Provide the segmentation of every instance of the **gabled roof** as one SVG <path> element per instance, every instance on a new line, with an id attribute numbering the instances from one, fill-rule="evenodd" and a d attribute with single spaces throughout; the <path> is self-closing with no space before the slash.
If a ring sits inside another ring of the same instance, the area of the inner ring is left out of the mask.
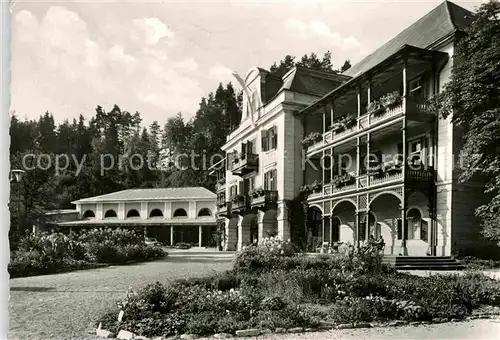
<path id="1" fill-rule="evenodd" d="M 350 77 L 341 74 L 337 74 L 332 72 L 320 71 L 304 67 L 295 66 L 283 76 L 283 84 L 282 89 L 288 90 L 294 92 L 319 96 L 323 96 L 330 91 L 349 79 Z"/>
<path id="2" fill-rule="evenodd" d="M 264 104 L 266 104 L 275 98 L 280 93 L 284 90 L 304 94 L 312 95 L 320 97 L 323 96 L 342 84 L 344 82 L 351 78 L 348 76 L 332 72 L 322 71 L 300 66 L 294 66 L 280 78 L 276 77 L 276 75 L 270 72 L 266 78 L 267 93 L 267 97 Z"/>
<path id="3" fill-rule="evenodd" d="M 211 199 L 215 200 L 216 194 L 203 187 L 185 187 L 183 188 L 166 188 L 144 189 L 130 189 L 107 194 L 83 199 L 72 202 L 74 204 L 103 202 L 120 201 L 136 201 L 159 200 L 202 200 Z"/>
<path id="4" fill-rule="evenodd" d="M 405 45 L 409 45 L 421 48 L 430 48 L 432 45 L 457 31 L 466 31 L 475 15 L 471 12 L 449 1 L 445 1 L 396 36 L 342 74 L 354 77 L 367 71 L 384 60 Z"/>

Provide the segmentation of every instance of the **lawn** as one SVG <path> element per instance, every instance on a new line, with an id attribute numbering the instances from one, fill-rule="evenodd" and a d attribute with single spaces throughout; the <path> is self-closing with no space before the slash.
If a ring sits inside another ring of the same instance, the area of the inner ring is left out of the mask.
<path id="1" fill-rule="evenodd" d="M 11 288 L 9 306 L 10 322 L 9 339 L 59 339 L 85 336 L 88 330 L 95 327 L 95 321 L 108 309 L 116 306 L 116 301 L 124 297 L 129 287 L 137 288 L 156 281 L 166 283 L 176 279 L 207 275 L 217 271 L 223 271 L 231 268 L 231 260 L 227 257 L 210 255 L 183 257 L 185 256 L 173 256 L 151 262 L 120 266 L 116 266 L 58 274 L 11 279 L 9 283 Z"/>

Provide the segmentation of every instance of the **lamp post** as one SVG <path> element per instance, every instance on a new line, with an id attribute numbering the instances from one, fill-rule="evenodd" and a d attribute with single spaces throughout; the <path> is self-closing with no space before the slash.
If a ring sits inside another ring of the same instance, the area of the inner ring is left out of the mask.
<path id="1" fill-rule="evenodd" d="M 13 179 L 17 182 L 17 211 L 18 218 L 17 229 L 17 235 L 19 238 L 20 234 L 21 225 L 20 212 L 21 193 L 20 188 L 22 179 L 25 172 L 24 170 L 17 169 L 11 170 L 11 174 L 13 175 Z"/>

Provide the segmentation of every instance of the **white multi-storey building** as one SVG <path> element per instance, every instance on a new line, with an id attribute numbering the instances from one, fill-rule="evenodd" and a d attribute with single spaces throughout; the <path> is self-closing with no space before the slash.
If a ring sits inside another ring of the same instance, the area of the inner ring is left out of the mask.
<path id="1" fill-rule="evenodd" d="M 479 233 L 479 225 L 474 216 L 474 210 L 484 199 L 482 182 L 459 183 L 457 162 L 463 142 L 463 131 L 449 119 L 441 119 L 430 104 L 430 98 L 441 91 L 451 74 L 456 43 L 465 34 L 473 14 L 447 0 L 341 75 L 294 68 L 280 78 L 260 68 L 250 69 L 244 79 L 251 94 L 244 96 L 243 118 L 240 126 L 228 136 L 223 149 L 227 155 L 224 170 L 214 171 L 218 176 L 218 217 L 224 224 L 226 232 L 226 249 L 239 248 L 268 234 L 275 234 L 284 239 L 290 238 L 290 216 L 286 203 L 306 192 L 304 200 L 308 207 L 303 230 L 312 248 L 324 243 L 345 242 L 358 245 L 371 235 L 384 238 L 386 254 L 418 256 L 427 255 L 450 255 L 459 251 L 472 252 L 487 244 Z M 302 221 L 292 221 L 295 228 Z"/>

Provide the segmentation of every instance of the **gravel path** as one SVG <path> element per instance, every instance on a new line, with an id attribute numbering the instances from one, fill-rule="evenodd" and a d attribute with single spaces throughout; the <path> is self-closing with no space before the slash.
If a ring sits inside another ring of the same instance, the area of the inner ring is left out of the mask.
<path id="1" fill-rule="evenodd" d="M 10 327 L 7 339 L 57 339 L 80 338 L 85 335 L 89 329 L 95 328 L 95 320 L 110 308 L 114 307 L 117 300 L 124 297 L 129 287 L 137 288 L 156 281 L 163 283 L 180 278 L 197 277 L 207 275 L 214 271 L 226 270 L 231 268 L 231 254 L 188 251 L 182 252 L 173 251 L 169 257 L 157 261 L 121 266 L 115 266 L 60 274 L 11 279 L 9 309 Z"/>
<path id="2" fill-rule="evenodd" d="M 272 340 L 315 340 L 338 339 L 407 339 L 500 339 L 500 319 L 487 319 L 485 320 L 475 320 L 460 322 L 413 326 L 409 326 L 378 328 L 356 329 L 344 330 L 335 330 L 324 332 L 316 332 L 292 334 L 276 334 L 250 338 L 245 339 Z M 207 340 L 211 338 L 202 338 Z"/>

